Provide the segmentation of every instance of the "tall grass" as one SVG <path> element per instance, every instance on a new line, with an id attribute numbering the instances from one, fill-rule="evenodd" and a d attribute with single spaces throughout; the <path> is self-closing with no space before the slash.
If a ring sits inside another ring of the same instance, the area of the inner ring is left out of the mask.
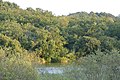
<path id="1" fill-rule="evenodd" d="M 19 56 L 14 56 L 6 57 L 5 54 L 6 52 L 5 51 L 1 49 L 0 52 L 0 80 L 39 80 L 39 76 L 35 70 L 32 66 L 31 62 L 25 60 L 23 57 Z"/>
<path id="2" fill-rule="evenodd" d="M 78 63 L 79 64 L 78 68 L 72 71 L 72 72 L 76 77 L 76 75 L 80 76 L 75 80 L 119 80 L 120 78 L 120 53 L 117 51 L 113 51 L 108 54 L 103 54 L 103 53 L 98 51 L 96 55 L 90 55 L 86 57 L 80 59 Z"/>
<path id="3" fill-rule="evenodd" d="M 98 51 L 96 55 L 90 55 L 86 57 L 80 58 L 77 62 L 70 65 L 64 66 L 64 73 L 62 74 L 48 74 L 48 73 L 40 75 L 42 77 L 40 77 L 41 79 L 39 80 L 119 80 L 120 78 L 120 53 L 117 51 L 113 51 L 108 54 L 104 54 L 104 53 Z"/>
<path id="4" fill-rule="evenodd" d="M 43 74 L 38 74 L 32 65 L 31 61 L 28 60 L 26 56 L 12 56 L 6 57 L 5 55 L 6 53 L 7 52 L 1 49 L 0 50 L 0 80 L 119 80 L 120 78 L 120 52 L 115 50 L 111 52 L 109 52 L 109 54 L 98 51 L 97 50 L 96 55 L 88 55 L 90 56 L 80 58 L 78 61 L 72 64 L 61 66 L 59 66 L 63 68 L 63 73 L 61 74 L 51 74 L 47 73 Z"/>

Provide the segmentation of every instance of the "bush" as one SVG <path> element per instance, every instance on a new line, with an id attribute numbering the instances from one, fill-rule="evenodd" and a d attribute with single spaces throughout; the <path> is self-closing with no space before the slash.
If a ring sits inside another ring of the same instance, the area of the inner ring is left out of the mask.
<path id="1" fill-rule="evenodd" d="M 35 72 L 35 70 L 32 66 L 31 62 L 27 61 L 26 61 L 21 57 L 11 56 L 13 57 L 5 57 L 5 51 L 1 49 L 0 52 L 0 80 L 39 80 L 39 78 L 37 72 L 36 70 Z"/>
<path id="2" fill-rule="evenodd" d="M 96 55 L 90 55 L 86 57 L 80 59 L 78 63 L 79 63 L 80 67 L 81 70 L 76 74 L 80 74 L 78 75 L 81 76 L 81 80 L 119 80 L 120 78 L 120 56 L 119 52 L 120 53 L 119 51 L 114 50 L 111 52 L 108 53 L 110 54 L 105 54 L 99 51 L 96 52 Z"/>

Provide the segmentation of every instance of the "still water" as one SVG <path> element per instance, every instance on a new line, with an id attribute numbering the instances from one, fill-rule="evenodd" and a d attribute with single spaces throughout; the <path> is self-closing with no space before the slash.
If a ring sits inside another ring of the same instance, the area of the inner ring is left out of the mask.
<path id="1" fill-rule="evenodd" d="M 76 74 L 77 70 L 76 72 L 73 72 L 74 69 L 74 71 L 78 69 L 78 67 L 76 66 L 72 67 L 74 66 L 71 66 L 71 64 L 58 64 L 52 63 L 54 64 L 50 64 L 40 65 L 40 66 L 36 68 L 38 72 L 40 75 L 40 80 L 81 80 L 79 75 Z"/>
<path id="2" fill-rule="evenodd" d="M 57 64 L 53 63 L 55 64 L 49 64 L 41 65 L 37 68 L 36 68 L 39 74 L 61 74 L 65 73 L 66 69 L 70 68 L 70 66 L 68 65 L 63 64 L 65 65 L 62 64 Z"/>
<path id="3" fill-rule="evenodd" d="M 84 64 L 86 65 L 80 65 L 75 63 L 73 64 L 46 64 L 37 66 L 36 70 L 37 70 L 40 75 L 40 80 L 118 80 L 120 79 L 119 75 L 120 73 L 120 69 L 119 65 L 118 67 L 114 66 L 116 67 L 107 65 L 88 64 L 90 65 Z"/>

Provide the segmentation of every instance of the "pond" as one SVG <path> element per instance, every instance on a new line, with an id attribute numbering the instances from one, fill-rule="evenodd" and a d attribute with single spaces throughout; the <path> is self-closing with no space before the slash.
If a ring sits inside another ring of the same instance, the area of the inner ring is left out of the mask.
<path id="1" fill-rule="evenodd" d="M 63 74 L 65 72 L 65 68 L 68 68 L 68 65 L 58 64 L 54 64 L 56 63 L 52 64 L 54 63 L 50 64 L 47 64 L 41 65 L 37 68 L 36 68 L 39 74 Z"/>
<path id="2" fill-rule="evenodd" d="M 75 67 L 73 68 L 71 65 L 67 64 L 58 64 L 52 63 L 54 64 L 50 64 L 40 65 L 40 66 L 36 68 L 38 72 L 40 75 L 41 80 L 73 80 L 72 78 L 70 79 L 70 77 L 69 77 L 71 73 L 72 70 L 75 69 Z"/>
<path id="3" fill-rule="evenodd" d="M 38 68 L 38 73 L 41 74 L 47 74 L 45 73 L 54 74 L 62 74 L 63 72 L 63 68 L 59 67 L 45 67 L 43 68 Z"/>
<path id="4" fill-rule="evenodd" d="M 115 80 L 119 80 L 120 78 L 119 76 L 120 72 L 120 68 L 119 66 L 116 70 L 116 73 L 114 73 L 112 68 L 107 65 L 100 65 L 102 66 L 94 65 L 90 65 L 90 63 L 88 67 L 88 65 L 80 65 L 75 63 L 73 64 L 50 64 L 40 65 L 40 66 L 36 68 L 38 72 L 40 75 L 40 80 L 111 80 L 109 79 Z M 110 76 L 111 75 L 113 76 Z"/>

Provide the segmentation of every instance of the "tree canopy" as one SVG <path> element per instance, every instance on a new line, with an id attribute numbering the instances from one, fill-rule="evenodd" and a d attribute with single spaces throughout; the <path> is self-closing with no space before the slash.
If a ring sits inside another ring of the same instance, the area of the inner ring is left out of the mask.
<path id="1" fill-rule="evenodd" d="M 117 17 L 111 14 L 102 12 L 101 13 L 97 13 L 91 12 L 90 13 L 84 12 L 80 12 L 72 13 L 66 16 L 56 16 L 52 14 L 52 12 L 40 9 L 41 8 L 36 8 L 35 10 L 31 8 L 30 7 L 24 10 L 14 3 L 6 2 L 2 2 L 4 1 L 0 0 L 0 48 L 4 50 L 10 48 L 15 51 L 15 56 L 18 51 L 21 55 L 26 50 L 28 54 L 31 53 L 40 58 L 45 59 L 46 62 L 59 62 L 64 58 L 67 60 L 73 60 L 78 58 L 92 54 L 96 54 L 96 51 L 100 50 L 99 51 L 107 53 L 113 50 L 120 50 L 120 18 L 119 16 Z"/>

